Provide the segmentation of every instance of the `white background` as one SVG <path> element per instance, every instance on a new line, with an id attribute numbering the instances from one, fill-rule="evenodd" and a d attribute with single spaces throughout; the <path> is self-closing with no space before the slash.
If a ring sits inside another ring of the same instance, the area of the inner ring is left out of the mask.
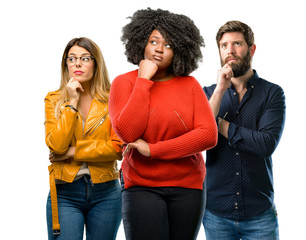
<path id="1" fill-rule="evenodd" d="M 127 63 L 120 37 L 122 27 L 129 21 L 125 19 L 139 9 L 150 7 L 154 9 L 160 8 L 187 15 L 194 20 L 204 38 L 206 46 L 203 50 L 204 57 L 199 69 L 193 74 L 203 86 L 215 83 L 217 70 L 220 66 L 215 37 L 218 28 L 228 20 L 239 20 L 248 24 L 254 30 L 257 47 L 253 62 L 253 66 L 261 77 L 282 86 L 286 94 L 287 114 L 285 129 L 280 143 L 273 156 L 274 167 L 275 201 L 279 213 L 280 237 L 285 240 L 301 239 L 304 226 L 302 219 L 305 215 L 305 169 L 304 139 L 305 133 L 305 65 L 303 61 L 306 55 L 305 46 L 305 8 L 301 1 L 296 0 L 236 1 L 232 0 L 204 1 L 190 0 L 186 1 L 142 0 L 131 1 L 65 0 L 59 1 L 11 0 L 0 3 L 0 70 L 1 85 L 0 100 L 1 113 L 0 117 L 1 137 L 0 151 L 1 161 L 0 176 L 1 194 L 0 214 L 1 218 L 0 233 L 7 239 L 21 239 L 25 238 L 35 240 L 47 239 L 45 213 L 46 198 L 49 190 L 48 181 L 48 150 L 44 142 L 44 98 L 48 91 L 55 90 L 60 86 L 60 63 L 62 54 L 68 41 L 75 37 L 86 36 L 95 41 L 100 47 L 105 58 L 111 79 L 122 73 L 135 69 L 137 67 Z M 122 224 L 117 239 L 124 239 Z M 198 239 L 205 239 L 202 226 Z"/>

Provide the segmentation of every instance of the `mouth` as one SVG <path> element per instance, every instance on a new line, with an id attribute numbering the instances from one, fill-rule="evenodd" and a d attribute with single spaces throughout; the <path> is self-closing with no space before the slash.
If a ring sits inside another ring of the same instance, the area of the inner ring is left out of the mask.
<path id="1" fill-rule="evenodd" d="M 85 72 L 79 71 L 75 71 L 74 74 L 79 75 L 83 74 Z"/>
<path id="2" fill-rule="evenodd" d="M 231 56 L 231 57 L 226 58 L 225 62 L 228 63 L 236 61 L 239 61 L 239 58 Z"/>
<path id="3" fill-rule="evenodd" d="M 157 60 L 158 61 L 162 61 L 163 59 L 164 58 L 160 55 L 153 55 L 153 59 Z"/>

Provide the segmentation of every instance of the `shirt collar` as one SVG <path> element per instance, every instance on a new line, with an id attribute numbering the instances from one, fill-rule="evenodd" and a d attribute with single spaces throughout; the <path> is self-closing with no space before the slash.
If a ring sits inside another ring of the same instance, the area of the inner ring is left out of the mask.
<path id="1" fill-rule="evenodd" d="M 249 87 L 253 88 L 255 87 L 257 82 L 258 82 L 259 77 L 256 71 L 257 70 L 253 70 L 253 74 L 254 73 L 252 77 L 251 77 L 247 83 L 247 88 L 251 88 Z"/>
<path id="2" fill-rule="evenodd" d="M 255 87 L 257 82 L 258 82 L 259 77 L 256 71 L 256 70 L 253 69 L 253 73 L 254 73 L 250 79 L 248 80 L 247 85 L 247 89 L 252 88 L 254 88 Z M 230 89 L 235 90 L 234 86 L 231 84 Z"/>

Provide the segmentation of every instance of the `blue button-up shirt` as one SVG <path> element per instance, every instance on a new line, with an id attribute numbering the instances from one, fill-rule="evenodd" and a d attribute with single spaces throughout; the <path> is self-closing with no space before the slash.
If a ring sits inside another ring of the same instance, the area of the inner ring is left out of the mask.
<path id="1" fill-rule="evenodd" d="M 237 220 L 245 220 L 262 213 L 270 207 L 273 203 L 274 193 L 273 184 L 272 161 L 271 156 L 280 141 L 284 125 L 285 117 L 285 98 L 284 93 L 281 87 L 258 77 L 255 70 L 254 74 L 247 84 L 247 91 L 240 103 L 238 94 L 233 85 L 227 90 L 222 100 L 220 110 L 218 116 L 222 118 L 226 115 L 225 119 L 230 123 L 228 131 L 228 139 L 219 134 L 218 143 L 216 147 L 206 152 L 207 156 L 206 162 L 207 172 L 207 209 L 216 215 L 226 218 Z M 204 90 L 209 100 L 216 86 L 215 84 L 209 87 L 204 87 Z"/>

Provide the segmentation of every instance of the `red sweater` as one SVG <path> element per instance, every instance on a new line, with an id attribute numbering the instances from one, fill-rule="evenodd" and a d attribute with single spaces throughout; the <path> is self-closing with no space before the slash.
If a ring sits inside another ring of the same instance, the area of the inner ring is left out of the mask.
<path id="1" fill-rule="evenodd" d="M 110 94 L 109 107 L 109 112 L 113 127 L 118 136 L 126 143 L 133 142 L 140 138 L 149 143 L 151 154 L 150 158 L 142 156 L 136 149 L 130 150 L 127 156 L 125 156 L 121 166 L 125 183 L 125 188 L 136 186 L 160 187 L 167 186 L 174 186 L 187 188 L 202 189 L 205 173 L 205 165 L 201 151 L 209 149 L 213 147 L 217 144 L 217 128 L 215 120 L 208 101 L 203 90 L 195 78 L 190 76 L 184 77 L 174 77 L 173 79 L 163 82 L 156 82 L 138 77 L 138 71 L 136 70 L 116 77 L 112 83 Z"/>

